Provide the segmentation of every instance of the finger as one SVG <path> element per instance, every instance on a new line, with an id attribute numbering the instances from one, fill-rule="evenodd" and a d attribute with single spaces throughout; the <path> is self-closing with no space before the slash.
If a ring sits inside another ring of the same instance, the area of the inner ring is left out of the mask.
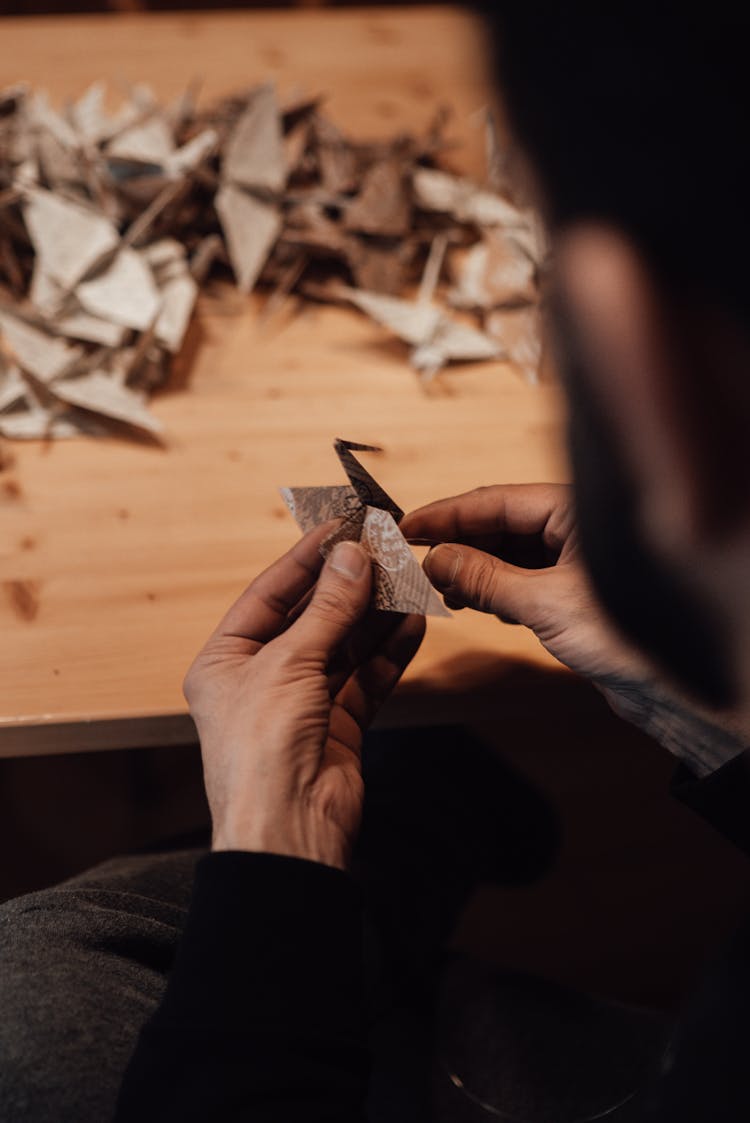
<path id="1" fill-rule="evenodd" d="M 337 650 L 349 637 L 356 623 L 364 614 L 368 606 L 372 584 L 372 569 L 369 555 L 358 542 L 342 541 L 337 544 L 323 567 L 312 597 L 308 606 L 280 640 L 287 648 L 318 656 L 327 663 Z"/>
<path id="2" fill-rule="evenodd" d="M 312 585 L 289 611 L 287 615 L 284 627 L 290 627 L 307 607 L 311 600 L 314 590 Z M 324 557 L 321 554 L 321 569 Z"/>
<path id="3" fill-rule="evenodd" d="M 572 491 L 567 485 L 545 484 L 499 485 L 479 488 L 461 495 L 437 501 L 404 516 L 399 526 L 408 540 L 427 544 L 441 542 L 461 542 L 493 535 L 540 535 L 550 548 L 561 548 L 572 527 Z"/>
<path id="4" fill-rule="evenodd" d="M 542 614 L 548 607 L 556 587 L 555 570 L 529 570 L 511 565 L 472 547 L 456 544 L 442 544 L 433 548 L 425 559 L 423 566 L 430 580 L 448 601 L 498 616 L 506 622 L 523 624 L 533 629 L 539 623 Z"/>
<path id="5" fill-rule="evenodd" d="M 395 613 L 379 611 L 370 605 L 363 617 L 358 621 L 345 643 L 340 646 L 329 661 L 327 667 L 327 672 L 331 697 L 335 698 L 339 690 L 357 668 L 375 652 L 384 646 L 403 621 L 403 615 Z"/>
<path id="6" fill-rule="evenodd" d="M 327 665 L 327 674 L 331 697 L 334 699 L 339 690 L 358 666 L 368 658 L 376 650 L 383 646 L 392 633 L 399 627 L 403 619 L 401 614 L 378 611 L 371 604 L 364 616 L 360 619 L 347 639 L 334 653 Z M 308 591 L 288 614 L 285 627 L 291 626 L 307 607 L 311 600 L 314 592 L 314 588 Z"/>
<path id="7" fill-rule="evenodd" d="M 214 632 L 214 637 L 231 636 L 246 640 L 251 647 L 266 643 L 281 631 L 286 624 L 287 616 L 310 590 L 319 576 L 324 560 L 320 552 L 321 543 L 335 525 L 330 521 L 315 528 L 302 538 L 284 555 L 258 576 L 242 594 L 225 615 Z"/>
<path id="8" fill-rule="evenodd" d="M 355 742 L 355 734 L 361 735 L 368 727 L 383 703 L 393 690 L 420 647 L 425 631 L 424 616 L 410 615 L 399 618 L 396 626 L 381 645 L 354 671 L 337 695 L 331 717 L 330 735 L 350 746 Z"/>

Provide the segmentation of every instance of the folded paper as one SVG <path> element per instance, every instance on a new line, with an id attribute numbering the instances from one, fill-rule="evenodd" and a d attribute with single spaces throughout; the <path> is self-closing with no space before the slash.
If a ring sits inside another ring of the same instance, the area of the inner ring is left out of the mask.
<path id="1" fill-rule="evenodd" d="M 162 103 L 146 85 L 125 85 L 123 98 L 115 108 L 104 84 L 96 83 L 63 107 L 54 107 L 44 93 L 21 83 L 0 91 L 0 346 L 27 389 L 3 409 L 5 431 L 20 435 L 106 432 L 121 413 L 143 430 L 147 397 L 167 380 L 171 358 L 182 348 L 201 284 L 232 275 L 239 291 L 267 293 L 266 315 L 308 299 L 349 304 L 405 343 L 411 365 L 426 382 L 451 362 L 512 361 L 530 382 L 536 379 L 540 353 L 538 304 L 547 248 L 537 215 L 514 196 L 507 171 L 510 165 L 489 112 L 486 119 L 487 167 L 484 182 L 474 183 L 439 166 L 448 141 L 446 110 L 439 110 L 422 135 L 395 132 L 390 138 L 370 140 L 346 135 L 323 113 L 322 98 L 299 93 L 285 103 L 269 83 L 235 93 L 203 108 L 193 84 L 172 103 Z M 105 381 L 127 366 L 126 387 L 138 397 L 138 408 L 106 390 Z M 87 400 L 64 406 L 52 384 L 75 379 L 70 396 Z M 50 387 L 50 400 L 33 397 L 40 383 Z"/>
<path id="2" fill-rule="evenodd" d="M 354 452 L 381 452 L 379 447 L 336 439 L 334 448 L 349 479 L 349 486 L 311 487 L 283 487 L 281 493 L 290 511 L 304 533 L 327 520 L 340 519 L 340 524 L 321 543 L 321 553 L 326 557 L 338 542 L 346 540 L 360 542 L 373 562 L 373 604 L 382 611 L 442 616 L 450 616 L 410 549 L 398 525 L 404 512 L 355 457 Z"/>

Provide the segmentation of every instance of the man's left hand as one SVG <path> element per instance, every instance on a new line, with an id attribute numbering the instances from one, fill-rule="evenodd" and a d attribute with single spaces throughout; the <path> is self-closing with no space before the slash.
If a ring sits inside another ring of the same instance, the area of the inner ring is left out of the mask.
<path id="1" fill-rule="evenodd" d="M 324 565 L 318 546 L 331 528 L 330 524 L 315 529 L 255 580 L 232 607 L 194 661 L 183 687 L 200 736 L 207 794 L 213 818 L 213 850 L 241 849 L 295 856 L 346 869 L 361 817 L 363 790 L 360 768 L 360 750 L 365 730 L 415 654 L 425 631 L 422 617 L 368 612 L 372 581 L 370 559 L 358 543 L 339 543 Z"/>

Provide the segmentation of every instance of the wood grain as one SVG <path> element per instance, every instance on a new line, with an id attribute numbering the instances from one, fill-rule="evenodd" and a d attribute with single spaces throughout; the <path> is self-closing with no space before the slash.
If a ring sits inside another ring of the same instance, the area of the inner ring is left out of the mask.
<path id="1" fill-rule="evenodd" d="M 14 464 L 0 475 L 0 754 L 162 743 L 191 736 L 180 684 L 190 659 L 223 610 L 256 573 L 293 542 L 297 533 L 276 490 L 279 485 L 335 484 L 341 473 L 330 443 L 337 436 L 386 446 L 376 475 L 404 509 L 487 482 L 564 479 L 558 394 L 554 387 L 529 388 L 503 363 L 454 368 L 429 395 L 420 388 L 399 346 L 354 312 L 311 306 L 263 324 L 251 301 L 224 287 L 204 295 L 170 388 L 153 403 L 170 436 L 165 449 L 111 439 L 16 446 Z M 468 140 L 457 161 L 469 170 L 477 169 L 482 145 L 468 118 L 488 97 L 479 28 L 464 14 L 448 9 L 347 12 L 86 17 L 3 21 L 2 83 L 23 78 L 49 88 L 54 98 L 74 95 L 95 77 L 150 81 L 161 97 L 177 94 L 193 76 L 202 74 L 207 98 L 273 76 L 282 89 L 326 90 L 333 118 L 345 128 L 372 135 L 425 124 L 441 98 L 456 107 L 456 132 Z M 490 694 L 518 662 L 549 666 L 549 659 L 528 633 L 464 611 L 451 620 L 431 622 L 427 641 L 390 711 L 392 719 L 418 721 L 455 707 L 479 688 Z"/>

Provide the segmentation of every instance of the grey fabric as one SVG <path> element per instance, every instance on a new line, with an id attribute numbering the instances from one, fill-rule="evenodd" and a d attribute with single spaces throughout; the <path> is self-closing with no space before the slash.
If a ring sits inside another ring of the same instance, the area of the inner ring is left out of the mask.
<path id="1" fill-rule="evenodd" d="M 160 1002 L 189 905 L 195 864 L 202 850 L 114 859 L 55 887 L 0 905 L 0 1122 L 5 1123 L 107 1123 L 112 1119 L 120 1081 L 141 1028 Z M 538 1123 L 597 1117 L 603 1104 L 608 1123 L 640 1118 L 626 1102 L 621 1111 L 607 1111 L 635 1088 L 661 1053 L 664 1023 L 644 1012 L 592 1005 L 552 987 L 455 961 L 444 968 L 439 984 L 437 1041 L 428 1022 L 397 1006 L 382 1018 L 381 1040 L 374 1039 L 374 1078 L 368 1119 L 391 1123 L 409 1080 L 423 1086 L 432 1050 L 436 1046 L 435 1110 L 425 1117 L 458 1123 L 490 1118 Z M 575 1095 L 560 1090 L 559 1071 L 572 1076 Z M 465 1079 L 462 1091 L 447 1076 L 457 1070 Z M 481 1109 L 482 1102 L 498 1105 L 499 1114 Z"/>
<path id="2" fill-rule="evenodd" d="M 141 1027 L 160 1001 L 189 904 L 194 869 L 200 850 L 113 859 L 56 887 L 24 896 L 0 906 L 0 1119 L 5 1123 L 105 1123 L 112 1118 L 119 1084 Z"/>

